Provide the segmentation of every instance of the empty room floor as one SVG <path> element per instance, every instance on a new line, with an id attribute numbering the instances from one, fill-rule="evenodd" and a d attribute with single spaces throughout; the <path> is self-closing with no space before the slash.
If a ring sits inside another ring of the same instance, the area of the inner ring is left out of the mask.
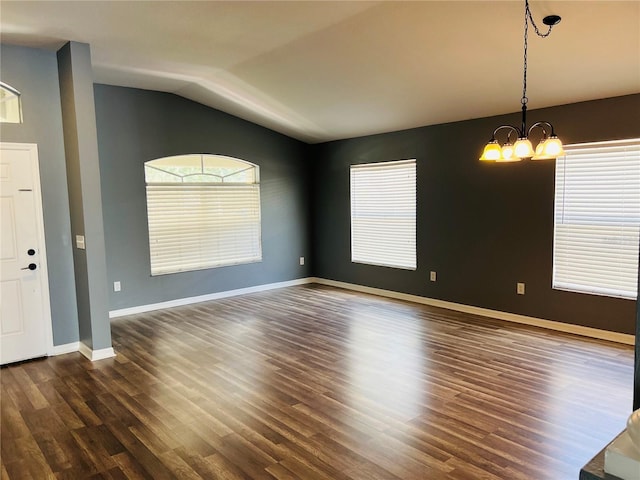
<path id="1" fill-rule="evenodd" d="M 1 368 L 2 410 L 1 437 L 2 479 L 112 479 L 135 478 L 168 479 L 440 479 L 577 479 L 581 466 L 623 429 L 632 406 L 633 347 L 606 342 L 451 311 L 317 285 L 304 285 L 120 318 L 111 322 L 116 357 L 92 363 L 77 353 L 26 362 Z"/>

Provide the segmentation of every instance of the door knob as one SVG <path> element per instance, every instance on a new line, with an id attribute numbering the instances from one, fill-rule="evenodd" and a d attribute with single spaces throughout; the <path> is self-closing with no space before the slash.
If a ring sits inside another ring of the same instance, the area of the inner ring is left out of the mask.
<path id="1" fill-rule="evenodd" d="M 27 267 L 20 269 L 23 270 L 30 270 L 32 271 L 37 269 L 37 265 L 34 263 L 30 263 Z"/>

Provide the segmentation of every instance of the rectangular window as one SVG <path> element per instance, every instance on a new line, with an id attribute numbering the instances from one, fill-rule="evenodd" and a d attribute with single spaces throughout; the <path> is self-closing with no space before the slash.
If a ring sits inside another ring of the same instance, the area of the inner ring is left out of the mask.
<path id="1" fill-rule="evenodd" d="M 626 298 L 637 298 L 638 252 L 640 225 L 640 138 L 631 140 L 580 144 L 565 147 L 566 156 L 557 158 L 556 164 L 555 223 L 553 279 L 553 288 Z"/>
<path id="2" fill-rule="evenodd" d="M 350 171 L 351 193 L 351 240 L 352 262 L 414 270 L 416 269 L 416 160 L 398 161 L 356 165 L 352 165 Z"/>
<path id="3" fill-rule="evenodd" d="M 260 261 L 262 257 L 261 246 L 260 197 L 258 184 L 202 184 L 177 183 L 173 184 L 147 184 L 147 199 L 151 265 L 151 275 L 156 275 Z"/>

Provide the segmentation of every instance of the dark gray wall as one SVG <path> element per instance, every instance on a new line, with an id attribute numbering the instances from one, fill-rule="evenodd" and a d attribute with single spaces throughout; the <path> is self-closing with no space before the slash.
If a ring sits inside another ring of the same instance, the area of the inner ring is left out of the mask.
<path id="1" fill-rule="evenodd" d="M 121 280 L 122 292 L 110 292 L 110 310 L 124 308 L 305 277 L 311 275 L 309 265 L 299 266 L 299 256 L 309 257 L 309 199 L 307 145 L 253 124 L 171 94 L 102 85 L 95 85 L 95 96 L 109 285 Z M 143 162 L 156 158 L 185 153 L 206 153 L 232 156 L 260 165 L 263 262 L 257 263 L 151 277 L 150 272 L 144 172 Z"/>
<path id="2" fill-rule="evenodd" d="M 553 248 L 554 162 L 523 162 L 516 164 L 494 164 L 477 161 L 482 149 L 496 126 L 506 123 L 519 124 L 519 114 L 515 114 L 426 127 L 317 145 L 313 148 L 314 190 L 312 203 L 314 276 L 391 290 L 464 304 L 631 334 L 635 331 L 635 301 L 559 291 L 551 289 Z M 350 263 L 350 244 L 349 168 L 350 164 L 404 159 L 417 158 L 417 175 L 418 267 L 415 272 Z M 551 121 L 565 144 L 640 137 L 640 94 L 530 111 L 529 124 L 539 120 Z M 516 282 L 526 282 L 526 296 L 516 295 Z M 429 270 L 437 271 L 438 282 L 429 282 Z"/>
<path id="3" fill-rule="evenodd" d="M 88 44 L 69 42 L 57 52 L 65 151 L 71 215 L 72 238 L 84 237 L 85 248 L 78 248 L 74 241 L 73 249 L 80 341 L 93 350 L 111 348 L 111 341 L 106 274 L 106 265 L 100 184 L 100 168 L 98 156 L 95 107 L 90 49 Z"/>
<path id="4" fill-rule="evenodd" d="M 0 51 L 2 64 L 1 79 L 22 92 L 24 124 L 3 124 L 0 130 L 0 140 L 4 142 L 35 143 L 38 147 L 48 268 L 54 345 L 61 345 L 78 341 L 78 322 L 70 231 L 69 203 L 66 176 L 57 63 L 55 53 L 34 49 L 3 44 Z"/>
<path id="5" fill-rule="evenodd" d="M 551 290 L 551 274 L 553 222 L 553 165 L 549 162 L 496 165 L 477 162 L 479 152 L 497 124 L 520 121 L 518 114 L 421 128 L 413 130 L 309 146 L 244 121 L 169 94 L 97 85 L 95 93 L 108 281 L 121 280 L 123 292 L 110 292 L 110 310 L 315 275 L 327 278 L 626 333 L 634 332 L 635 302 Z M 240 157 L 261 166 L 264 259 L 262 263 L 156 277 L 149 276 L 143 161 L 184 152 L 218 153 Z M 57 65 L 55 53 L 2 44 L 2 80 L 23 91 L 24 125 L 2 125 L 1 141 L 38 143 L 39 149 L 55 345 L 78 341 L 78 327 Z M 414 157 L 418 159 L 418 271 L 412 272 L 351 264 L 349 246 L 349 164 Z M 551 120 L 566 143 L 640 137 L 640 94 L 533 111 L 529 120 Z M 525 297 L 514 294 L 517 280 L 528 284 Z M 428 282 L 428 270 L 438 271 L 438 283 Z M 305 268 L 297 264 L 301 254 L 308 258 Z"/>

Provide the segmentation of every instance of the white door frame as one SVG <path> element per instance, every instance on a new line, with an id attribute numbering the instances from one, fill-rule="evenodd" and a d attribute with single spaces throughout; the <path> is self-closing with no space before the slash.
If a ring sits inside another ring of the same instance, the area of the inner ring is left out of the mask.
<path id="1" fill-rule="evenodd" d="M 38 247 L 40 252 L 38 269 L 40 270 L 41 282 L 41 291 L 43 322 L 45 330 L 46 354 L 50 356 L 55 354 L 53 342 L 53 335 L 51 311 L 49 283 L 47 263 L 46 243 L 45 241 L 43 207 L 39 167 L 38 144 L 0 142 L 0 151 L 9 150 L 27 151 L 32 165 L 32 170 L 33 189 L 35 209 Z"/>

